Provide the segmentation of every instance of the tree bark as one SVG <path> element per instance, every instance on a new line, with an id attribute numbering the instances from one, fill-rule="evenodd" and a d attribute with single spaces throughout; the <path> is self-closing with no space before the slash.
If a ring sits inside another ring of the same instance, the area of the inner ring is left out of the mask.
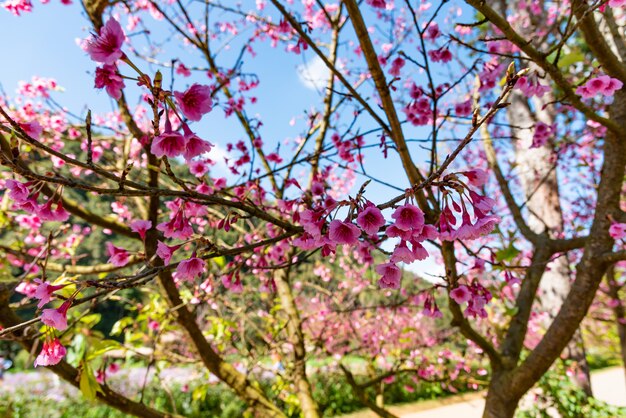
<path id="1" fill-rule="evenodd" d="M 560 238 L 563 232 L 563 221 L 557 175 L 556 158 L 553 145 L 549 142 L 539 147 L 532 148 L 535 121 L 539 121 L 551 126 L 554 122 L 553 115 L 546 108 L 548 101 L 542 98 L 534 98 L 533 107 L 538 110 L 533 113 L 527 99 L 518 90 L 511 93 L 511 105 L 508 109 L 508 117 L 512 126 L 511 130 L 515 139 L 515 152 L 518 177 L 521 182 L 529 214 L 528 225 L 536 234 L 546 234 L 551 238 Z M 537 297 L 541 311 L 549 315 L 544 325 L 547 327 L 557 314 L 571 287 L 571 273 L 568 257 L 564 255 L 552 261 L 544 271 L 539 284 L 539 293 Z M 563 353 L 566 357 L 574 362 L 575 373 L 573 380 L 588 396 L 592 395 L 588 364 L 587 364 L 582 334 L 579 328 Z"/>
<path id="2" fill-rule="evenodd" d="M 576 278 L 561 308 L 543 338 L 522 364 L 504 373 L 507 379 L 500 377 L 503 370 L 494 370 L 494 377 L 489 388 L 484 417 L 513 417 L 517 403 L 523 394 L 531 388 L 550 367 L 562 352 L 574 335 L 593 301 L 603 276 L 606 272 L 610 263 L 604 256 L 611 253 L 614 243 L 609 231 L 611 217 L 616 218 L 621 214 L 620 201 L 626 166 L 626 135 L 617 136 L 612 132 L 608 132 L 604 141 L 603 153 L 604 158 L 598 190 L 594 217 L 584 249 L 583 255 L 576 268 Z M 621 90 L 616 93 L 609 111 L 611 118 L 626 127 L 626 90 Z"/>
<path id="3" fill-rule="evenodd" d="M 297 308 L 295 302 L 289 281 L 290 268 L 286 268 L 277 271 L 274 277 L 278 294 L 280 299 L 282 308 L 287 318 L 287 322 L 286 327 L 290 344 L 292 345 L 291 355 L 293 363 L 294 382 L 297 390 L 296 394 L 300 403 L 301 411 L 304 418 L 319 418 L 320 416 L 317 404 L 314 399 L 311 386 L 306 374 L 306 350 L 304 336 L 300 316 Z"/>
<path id="4" fill-rule="evenodd" d="M 512 396 L 507 390 L 510 384 L 510 378 L 507 372 L 495 372 L 492 376 L 488 390 L 485 407 L 483 414 L 483 418 L 509 418 L 513 417 L 521 396 Z"/>

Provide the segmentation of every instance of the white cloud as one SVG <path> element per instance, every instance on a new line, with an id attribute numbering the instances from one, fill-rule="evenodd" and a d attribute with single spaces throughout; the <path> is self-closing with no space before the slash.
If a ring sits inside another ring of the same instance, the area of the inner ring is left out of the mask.
<path id="1" fill-rule="evenodd" d="M 314 90 L 322 90 L 325 88 L 329 75 L 329 70 L 323 60 L 316 55 L 313 59 L 309 60 L 306 64 L 300 65 L 297 68 L 299 79 L 305 87 Z"/>

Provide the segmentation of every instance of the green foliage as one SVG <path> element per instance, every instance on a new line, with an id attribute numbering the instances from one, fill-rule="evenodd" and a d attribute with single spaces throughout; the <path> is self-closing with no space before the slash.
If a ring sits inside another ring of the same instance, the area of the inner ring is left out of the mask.
<path id="1" fill-rule="evenodd" d="M 148 385 L 143 396 L 143 403 L 164 412 L 177 413 L 192 418 L 235 418 L 246 417 L 246 405 L 225 385 L 200 383 L 187 388 L 184 392 L 180 386 L 172 387 L 169 394 L 154 385 Z M 90 401 L 80 394 L 68 396 L 51 393 L 36 393 L 23 386 L 12 393 L 0 393 L 0 416 L 10 418 L 76 418 L 125 418 L 129 416 L 105 405 Z M 331 417 L 360 410 L 364 408 L 342 375 L 313 375 L 312 382 L 314 393 L 324 417 Z M 408 379 L 398 379 L 393 383 L 384 386 L 385 404 L 394 404 L 435 398 L 451 394 L 438 383 L 420 383 L 412 393 L 405 388 L 407 383 L 415 384 Z M 288 384 L 278 379 L 277 381 L 264 383 L 262 388 L 289 418 L 299 418 L 298 402 L 293 390 Z M 87 381 L 88 371 L 93 377 L 93 371 L 86 367 L 81 375 L 81 387 L 84 379 L 86 387 L 82 391 L 96 390 L 97 383 Z M 367 392 L 371 399 L 375 398 L 375 390 L 371 387 Z M 138 401 L 139 395 L 133 398 Z"/>
<path id="2" fill-rule="evenodd" d="M 554 410 L 564 418 L 601 418 L 626 416 L 626 408 L 621 408 L 610 405 L 594 398 L 587 397 L 585 393 L 573 384 L 571 380 L 565 375 L 565 370 L 563 365 L 559 364 L 556 368 L 543 375 L 538 384 L 538 393 L 536 401 L 532 403 L 532 408 L 524 411 L 519 411 L 516 416 L 518 418 L 548 418 L 555 415 L 549 413 L 550 408 Z"/>

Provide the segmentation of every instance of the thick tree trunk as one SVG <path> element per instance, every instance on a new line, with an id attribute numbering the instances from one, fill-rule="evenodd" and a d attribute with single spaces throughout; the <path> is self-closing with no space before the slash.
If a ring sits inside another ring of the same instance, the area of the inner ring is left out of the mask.
<path id="1" fill-rule="evenodd" d="M 556 157 L 552 144 L 548 142 L 542 146 L 532 148 L 535 120 L 551 126 L 555 119 L 545 107 L 547 100 L 535 98 L 533 105 L 537 112 L 531 112 L 528 101 L 520 92 L 513 92 L 511 96 L 511 106 L 507 109 L 515 142 L 517 169 L 526 200 L 526 206 L 529 212 L 528 225 L 537 234 L 547 233 L 552 238 L 559 238 L 563 231 L 563 217 L 561 208 L 556 166 Z M 562 256 L 550 263 L 544 272 L 539 285 L 538 301 L 541 311 L 547 314 L 546 328 L 552 322 L 571 288 L 570 267 L 568 257 Z M 579 328 L 564 351 L 564 356 L 573 362 L 575 372 L 573 380 L 588 396 L 592 394 L 588 368 L 582 336 Z"/>
<path id="2" fill-rule="evenodd" d="M 509 391 L 510 379 L 506 373 L 502 373 L 494 372 L 491 379 L 487 395 L 485 408 L 483 412 L 483 418 L 511 418 L 514 416 L 520 397 L 513 396 Z"/>

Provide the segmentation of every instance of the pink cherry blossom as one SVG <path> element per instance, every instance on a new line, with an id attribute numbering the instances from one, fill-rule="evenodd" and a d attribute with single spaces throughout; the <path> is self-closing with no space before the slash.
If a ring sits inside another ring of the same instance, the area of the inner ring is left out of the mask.
<path id="1" fill-rule="evenodd" d="M 25 202 L 28 198 L 30 194 L 30 191 L 26 184 L 10 179 L 6 179 L 5 182 L 5 186 L 9 191 L 9 197 L 17 203 L 21 203 Z"/>
<path id="2" fill-rule="evenodd" d="M 163 260 L 165 265 L 169 265 L 174 252 L 180 247 L 180 245 L 174 246 L 169 246 L 158 240 L 157 244 L 157 248 L 156 252 L 157 256 Z"/>
<path id="3" fill-rule="evenodd" d="M 37 213 L 43 221 L 53 221 L 64 222 L 69 219 L 69 214 L 64 208 L 61 200 L 56 201 L 56 208 L 53 209 L 52 206 L 55 202 L 51 199 L 43 205 L 37 208 Z"/>
<path id="4" fill-rule="evenodd" d="M 391 67 L 389 71 L 390 74 L 395 77 L 399 77 L 401 69 L 405 66 L 405 61 L 402 57 L 398 57 L 393 60 Z"/>
<path id="5" fill-rule="evenodd" d="M 609 229 L 609 233 L 612 238 L 616 240 L 622 239 L 626 238 L 626 223 L 612 223 Z"/>
<path id="6" fill-rule="evenodd" d="M 390 259 L 392 263 L 403 262 L 409 264 L 416 260 L 415 254 L 411 251 L 403 240 L 399 245 L 397 245 Z"/>
<path id="7" fill-rule="evenodd" d="M 475 169 L 459 173 L 463 175 L 468 178 L 469 184 L 475 187 L 482 187 L 486 182 L 488 178 L 488 173 L 481 169 Z"/>
<path id="8" fill-rule="evenodd" d="M 457 304 L 461 304 L 470 300 L 472 295 L 468 288 L 464 285 L 461 285 L 451 291 L 450 292 L 450 298 L 452 298 Z"/>
<path id="9" fill-rule="evenodd" d="M 42 311 L 41 320 L 45 325 L 52 327 L 60 331 L 64 331 L 68 327 L 67 320 L 67 312 L 71 305 L 71 301 L 69 300 L 63 303 L 59 308 L 55 309 L 45 309 Z"/>
<path id="10" fill-rule="evenodd" d="M 179 63 L 176 69 L 176 74 L 183 75 L 181 76 L 187 77 L 191 76 L 191 72 L 182 62 L 180 63 Z"/>
<path id="11" fill-rule="evenodd" d="M 397 208 L 391 216 L 395 221 L 394 225 L 398 228 L 407 231 L 411 229 L 420 232 L 424 225 L 424 213 L 417 207 L 411 204 L 407 204 Z"/>
<path id="12" fill-rule="evenodd" d="M 492 209 L 496 202 L 492 199 L 486 196 L 482 196 L 471 190 L 469 192 L 471 200 L 475 208 L 479 209 L 482 213 L 488 212 Z"/>
<path id="13" fill-rule="evenodd" d="M 185 142 L 185 149 L 183 153 L 183 157 L 188 161 L 193 159 L 194 157 L 210 152 L 213 144 L 200 138 L 193 132 L 190 129 L 186 123 L 183 123 L 182 126 L 184 134 L 183 134 Z"/>
<path id="14" fill-rule="evenodd" d="M 90 56 L 92 60 L 106 64 L 112 65 L 124 55 L 121 49 L 125 39 L 125 34 L 118 21 L 111 17 L 100 30 L 99 35 L 94 35 L 91 39 L 87 41 L 87 46 L 86 50 Z"/>
<path id="15" fill-rule="evenodd" d="M 533 135 L 533 139 L 532 143 L 530 147 L 535 148 L 545 145 L 548 140 L 554 133 L 553 127 L 542 122 L 537 122 L 535 126 L 535 130 Z"/>
<path id="16" fill-rule="evenodd" d="M 193 229 L 189 223 L 188 219 L 186 218 L 183 209 L 177 211 L 175 215 L 170 221 L 161 223 L 157 225 L 156 229 L 162 232 L 166 238 L 186 239 L 193 235 Z"/>
<path id="17" fill-rule="evenodd" d="M 107 252 L 109 256 L 108 262 L 116 266 L 121 267 L 127 264 L 129 260 L 129 253 L 123 248 L 115 246 L 111 242 L 107 242 L 106 245 Z"/>
<path id="18" fill-rule="evenodd" d="M 163 133 L 153 139 L 150 151 L 157 157 L 167 156 L 169 158 L 173 158 L 179 156 L 185 151 L 186 141 L 184 137 L 177 132 L 172 131 L 171 124 L 167 118 L 165 124 Z"/>
<path id="19" fill-rule="evenodd" d="M 366 0 L 367 4 L 368 4 L 373 7 L 378 8 L 386 8 L 386 0 Z"/>
<path id="20" fill-rule="evenodd" d="M 199 121 L 203 115 L 209 112 L 212 108 L 211 88 L 207 86 L 198 84 L 194 84 L 184 92 L 175 91 L 174 95 L 181 111 L 185 117 L 192 121 Z"/>
<path id="21" fill-rule="evenodd" d="M 50 366 L 58 364 L 63 358 L 66 354 L 66 349 L 60 342 L 58 338 L 55 338 L 51 341 L 45 341 L 43 344 L 42 350 L 35 360 L 34 365 L 35 367 L 40 366 Z"/>
<path id="22" fill-rule="evenodd" d="M 623 87 L 623 83 L 619 80 L 606 75 L 602 75 L 589 79 L 584 85 L 577 87 L 576 93 L 584 98 L 590 98 L 595 97 L 599 93 L 605 96 L 613 96 L 615 92 Z"/>
<path id="23" fill-rule="evenodd" d="M 381 288 L 387 288 L 398 289 L 400 286 L 402 273 L 400 269 L 396 264 L 390 262 L 388 263 L 380 264 L 376 266 L 376 272 L 382 276 L 379 280 L 378 283 Z"/>
<path id="24" fill-rule="evenodd" d="M 147 230 L 148 231 L 151 227 L 152 229 L 152 222 L 149 220 L 135 220 L 130 223 L 130 227 L 132 231 L 138 233 L 142 240 L 145 240 Z"/>
<path id="25" fill-rule="evenodd" d="M 329 226 L 329 231 L 328 236 L 331 241 L 335 244 L 341 244 L 354 245 L 358 243 L 358 239 L 361 233 L 357 226 L 349 222 L 343 222 L 339 220 L 332 220 Z"/>
<path id="26" fill-rule="evenodd" d="M 39 310 L 40 309 L 51 300 L 51 297 L 54 292 L 63 288 L 65 285 L 52 285 L 47 282 L 43 281 L 40 279 L 35 279 L 35 281 L 38 285 L 34 293 L 34 297 L 40 300 L 37 306 Z"/>
<path id="27" fill-rule="evenodd" d="M 4 2 L 3 1 L 2 5 L 6 10 L 12 13 L 16 16 L 20 16 L 20 12 L 32 12 L 32 4 L 30 0 L 8 0 Z"/>
<path id="28" fill-rule="evenodd" d="M 448 48 L 445 48 L 441 49 L 431 50 L 427 52 L 429 56 L 433 62 L 441 62 L 446 63 L 451 61 L 453 57 L 451 52 L 450 52 Z"/>
<path id="29" fill-rule="evenodd" d="M 16 293 L 17 292 L 25 295 L 29 298 L 34 298 L 36 293 L 37 287 L 38 287 L 36 283 L 23 281 L 15 288 Z"/>
<path id="30" fill-rule="evenodd" d="M 191 281 L 202 274 L 206 271 L 206 262 L 203 260 L 194 256 L 186 260 L 181 261 L 176 270 L 177 276 L 178 279 Z"/>
<path id="31" fill-rule="evenodd" d="M 376 234 L 379 230 L 385 223 L 385 220 L 380 209 L 373 205 L 369 205 L 359 213 L 356 219 L 357 224 L 361 227 L 366 234 L 371 235 Z"/>
<path id="32" fill-rule="evenodd" d="M 117 100 L 121 98 L 122 94 L 122 90 L 125 86 L 123 78 L 119 74 L 116 66 L 114 65 L 105 64 L 101 67 L 96 68 L 95 83 L 95 88 L 99 89 L 106 88 L 107 94 L 111 97 Z"/>
<path id="33" fill-rule="evenodd" d="M 36 121 L 30 121 L 32 122 L 24 123 L 20 123 L 20 127 L 32 138 L 38 140 L 40 139 L 42 132 L 43 134 L 43 129 L 40 123 Z"/>
<path id="34" fill-rule="evenodd" d="M 189 169 L 190 173 L 197 177 L 201 177 L 206 174 L 209 170 L 210 167 L 208 162 L 204 160 L 194 160 L 189 162 Z"/>

